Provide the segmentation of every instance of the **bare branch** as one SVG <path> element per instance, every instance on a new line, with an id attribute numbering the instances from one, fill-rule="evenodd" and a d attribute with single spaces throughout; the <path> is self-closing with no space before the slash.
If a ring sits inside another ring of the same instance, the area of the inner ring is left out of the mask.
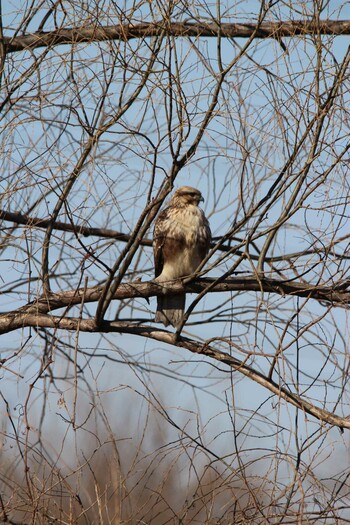
<path id="1" fill-rule="evenodd" d="M 16 224 L 40 228 L 47 228 L 49 224 L 52 224 L 53 229 L 60 231 L 71 232 L 77 235 L 90 236 L 96 236 L 102 238 L 108 238 L 126 242 L 130 239 L 130 235 L 110 229 L 91 227 L 60 221 L 54 221 L 50 219 L 29 216 L 18 212 L 12 212 L 4 210 L 0 210 L 0 220 L 10 221 Z M 152 246 L 152 240 L 148 239 L 143 239 L 140 244 L 147 246 Z"/>
<path id="2" fill-rule="evenodd" d="M 218 24 L 202 22 L 173 22 L 167 25 L 163 20 L 156 23 L 137 23 L 99 27 L 95 26 L 87 27 L 63 28 L 48 32 L 39 32 L 21 36 L 12 37 L 4 37 L 4 43 L 7 54 L 28 49 L 67 44 L 113 40 L 127 41 L 132 39 L 158 36 L 164 32 L 174 37 L 215 37 L 219 35 L 224 38 L 249 38 L 256 32 L 255 38 L 271 38 L 278 39 L 286 37 L 319 33 L 325 35 L 350 35 L 350 20 L 324 20 L 319 22 L 304 20 L 294 21 L 264 22 L 258 26 L 253 23 L 226 23 Z"/>
<path id="3" fill-rule="evenodd" d="M 154 296 L 187 293 L 200 293 L 210 287 L 209 292 L 214 293 L 254 291 L 278 294 L 284 296 L 289 295 L 295 297 L 305 297 L 322 302 L 347 308 L 350 303 L 350 291 L 346 291 L 350 283 L 344 283 L 336 289 L 334 288 L 266 278 L 258 279 L 254 276 L 229 278 L 222 282 L 215 283 L 218 279 L 210 278 L 201 279 L 185 285 L 180 280 L 166 285 L 153 282 L 136 282 L 119 285 L 112 298 L 114 300 L 121 300 L 133 298 L 148 298 Z M 41 315 L 60 308 L 73 306 L 78 304 L 95 302 L 100 299 L 103 286 L 89 288 L 83 288 L 66 292 L 52 293 L 36 301 L 9 313 L 0 314 L 0 334 L 30 325 L 27 319 L 33 319 L 33 315 L 38 315 L 35 326 L 40 326 Z"/>
<path id="4" fill-rule="evenodd" d="M 215 348 L 211 343 L 200 343 L 194 340 L 163 330 L 156 329 L 138 324 L 136 327 L 133 323 L 111 321 L 113 322 L 104 321 L 98 326 L 94 319 L 85 319 L 55 316 L 50 316 L 43 314 L 35 315 L 29 314 L 27 317 L 27 325 L 35 327 L 39 326 L 49 328 L 86 332 L 125 333 L 141 336 L 186 349 L 193 353 L 207 356 L 221 363 L 225 364 L 266 388 L 279 398 L 284 400 L 306 413 L 311 415 L 319 420 L 338 427 L 350 429 L 350 420 L 332 413 L 320 408 L 288 390 L 252 367 L 224 352 Z"/>

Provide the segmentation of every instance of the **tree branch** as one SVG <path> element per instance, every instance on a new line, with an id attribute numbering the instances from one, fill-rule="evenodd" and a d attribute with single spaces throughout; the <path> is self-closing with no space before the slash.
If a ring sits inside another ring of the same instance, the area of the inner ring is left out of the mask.
<path id="1" fill-rule="evenodd" d="M 253 23 L 222 23 L 219 27 L 216 23 L 194 22 L 179 22 L 167 23 L 161 21 L 152 23 L 129 24 L 98 27 L 94 26 L 59 29 L 48 32 L 41 31 L 27 35 L 11 37 L 4 37 L 4 43 L 7 54 L 28 49 L 32 50 L 37 48 L 50 46 L 97 41 L 120 40 L 126 41 L 132 39 L 159 36 L 162 32 L 177 37 L 216 37 L 220 36 L 224 38 L 250 38 L 256 30 L 257 25 Z M 294 21 L 262 22 L 256 34 L 256 38 L 270 38 L 279 39 L 283 37 L 290 37 L 317 33 L 325 35 L 350 35 L 350 21 L 346 20 L 340 21 L 333 20 L 315 21 L 301 20 Z"/>
<path id="2" fill-rule="evenodd" d="M 0 220 L 12 222 L 17 225 L 22 225 L 35 228 L 41 228 L 46 229 L 51 222 L 54 230 L 74 233 L 85 237 L 94 236 L 102 238 L 108 238 L 127 243 L 130 239 L 130 234 L 128 234 L 114 230 L 100 227 L 90 227 L 72 223 L 73 222 L 53 221 L 49 218 L 34 217 L 18 212 L 13 212 L 0 209 Z M 290 260 L 298 257 L 311 255 L 317 253 L 324 252 L 327 247 L 321 249 L 317 249 L 305 250 L 301 252 L 296 252 L 287 254 L 283 254 L 265 258 L 265 262 L 276 262 L 284 260 Z M 219 251 L 224 252 L 230 252 L 233 248 L 232 241 L 243 242 L 237 237 L 230 238 L 231 243 L 218 246 L 215 244 L 223 237 L 214 237 L 210 247 L 215 248 Z M 152 247 L 152 239 L 144 238 L 139 241 L 139 245 Z M 333 255 L 343 260 L 350 258 L 343 253 L 337 254 L 333 251 Z M 345 235 L 336 241 L 340 242 L 350 238 L 350 235 Z M 258 255 L 250 254 L 250 258 L 254 260 L 258 260 Z M 238 255 L 242 255 L 242 251 L 238 249 L 234 252 Z M 333 241 L 332 246 L 334 251 L 335 241 Z"/>
<path id="3" fill-rule="evenodd" d="M 244 362 L 212 346 L 213 341 L 202 343 L 164 330 L 142 325 L 136 325 L 132 323 L 115 321 L 109 322 L 104 320 L 98 327 L 94 319 L 88 319 L 54 316 L 43 314 L 36 315 L 30 314 L 27 318 L 27 326 L 38 326 L 49 328 L 69 330 L 84 332 L 125 333 L 148 338 L 183 348 L 193 353 L 203 355 L 225 364 L 259 384 L 270 391 L 275 395 L 308 414 L 326 423 L 342 428 L 350 428 L 350 420 L 315 406 L 311 403 L 279 384 Z"/>
<path id="4" fill-rule="evenodd" d="M 346 289 L 347 283 L 335 288 L 275 279 L 265 277 L 258 280 L 255 276 L 247 276 L 243 277 L 235 277 L 227 279 L 223 282 L 216 283 L 209 291 L 211 293 L 255 291 L 308 298 L 342 307 L 348 307 L 350 303 L 350 291 Z M 30 319 L 36 318 L 35 326 L 41 326 L 41 316 L 51 311 L 80 304 L 83 299 L 85 304 L 98 301 L 101 295 L 102 286 L 90 288 L 83 288 L 50 294 L 11 312 L 0 314 L 0 335 L 27 326 L 32 326 Z M 147 282 L 135 282 L 119 285 L 113 296 L 113 300 L 121 300 L 133 298 L 146 298 L 154 296 L 187 293 L 200 293 L 215 282 L 216 278 L 204 278 L 185 285 L 180 281 L 169 282 L 165 285 L 151 281 Z"/>
<path id="5" fill-rule="evenodd" d="M 46 228 L 50 225 L 56 230 L 74 233 L 78 235 L 89 236 L 95 236 L 103 238 L 110 238 L 124 242 L 128 242 L 130 239 L 130 235 L 119 232 L 111 229 L 91 227 L 87 227 L 82 225 L 77 225 L 73 223 L 68 223 L 60 221 L 54 221 L 48 217 L 48 219 L 28 216 L 19 212 L 12 212 L 0 209 L 0 220 L 9 221 L 16 224 L 25 225 L 29 227 Z M 152 246 L 152 240 L 148 239 L 143 239 L 140 244 L 147 246 Z"/>

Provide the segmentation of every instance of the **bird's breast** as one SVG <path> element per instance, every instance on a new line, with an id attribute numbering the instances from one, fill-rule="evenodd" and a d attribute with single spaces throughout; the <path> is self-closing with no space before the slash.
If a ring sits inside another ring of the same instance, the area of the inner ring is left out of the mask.
<path id="1" fill-rule="evenodd" d="M 166 237 L 163 241 L 163 255 L 164 263 L 162 273 L 157 279 L 159 281 L 164 281 L 178 278 L 193 273 L 197 268 L 205 256 L 207 249 L 208 233 L 206 227 L 206 221 L 200 209 L 195 206 L 189 206 L 173 214 Z"/>
<path id="2" fill-rule="evenodd" d="M 197 237 L 200 232 L 203 222 L 201 211 L 197 207 L 193 206 L 189 206 L 174 216 L 174 223 L 173 227 L 183 234 L 187 243 L 185 244 L 195 242 Z"/>

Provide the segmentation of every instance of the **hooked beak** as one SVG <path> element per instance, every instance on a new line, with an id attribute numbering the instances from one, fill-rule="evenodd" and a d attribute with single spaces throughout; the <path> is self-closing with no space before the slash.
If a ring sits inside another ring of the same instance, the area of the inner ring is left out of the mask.
<path id="1" fill-rule="evenodd" d="M 204 199 L 202 195 L 199 200 L 199 202 L 204 202 Z"/>

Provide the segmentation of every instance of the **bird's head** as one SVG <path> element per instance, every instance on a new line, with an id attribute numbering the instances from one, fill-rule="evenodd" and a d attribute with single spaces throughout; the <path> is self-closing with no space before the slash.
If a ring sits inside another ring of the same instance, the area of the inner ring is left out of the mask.
<path id="1" fill-rule="evenodd" d="M 200 202 L 204 202 L 204 198 L 203 198 L 201 193 L 198 189 L 188 186 L 182 186 L 176 190 L 172 198 L 172 203 L 178 205 L 188 205 L 190 204 L 198 206 Z"/>

